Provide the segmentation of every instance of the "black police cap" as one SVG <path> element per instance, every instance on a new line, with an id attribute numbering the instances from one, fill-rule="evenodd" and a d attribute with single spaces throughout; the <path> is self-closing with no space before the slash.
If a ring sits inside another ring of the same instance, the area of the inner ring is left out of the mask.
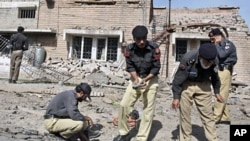
<path id="1" fill-rule="evenodd" d="M 147 36 L 148 32 L 147 28 L 145 26 L 139 25 L 137 26 L 132 30 L 132 34 L 134 38 L 145 38 Z"/>
<path id="2" fill-rule="evenodd" d="M 219 28 L 214 28 L 216 29 L 212 29 L 209 33 L 209 37 L 215 36 L 218 35 L 223 35 L 223 34 L 220 30 Z"/>

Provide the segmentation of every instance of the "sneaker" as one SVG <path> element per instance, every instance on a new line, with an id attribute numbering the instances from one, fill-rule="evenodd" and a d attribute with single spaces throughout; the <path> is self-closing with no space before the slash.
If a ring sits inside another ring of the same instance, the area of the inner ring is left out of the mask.
<path id="1" fill-rule="evenodd" d="M 126 135 L 119 135 L 114 138 L 113 141 L 130 141 L 130 139 L 128 139 L 128 134 Z"/>
<path id="2" fill-rule="evenodd" d="M 87 130 L 88 134 L 88 138 L 91 139 L 99 137 L 101 134 L 99 130 L 93 130 L 89 129 Z"/>

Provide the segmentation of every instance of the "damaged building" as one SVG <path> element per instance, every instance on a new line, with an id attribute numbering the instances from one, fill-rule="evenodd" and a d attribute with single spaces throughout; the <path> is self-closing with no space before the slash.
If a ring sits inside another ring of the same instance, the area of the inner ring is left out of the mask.
<path id="1" fill-rule="evenodd" d="M 250 45 L 249 36 L 249 30 L 244 20 L 239 14 L 239 7 L 221 7 L 197 9 L 190 9 L 186 8 L 180 9 L 172 9 L 170 14 L 170 10 L 164 7 L 153 7 L 153 0 L 73 0 L 0 0 L 0 17 L 1 21 L 0 35 L 10 39 L 11 34 L 15 33 L 17 26 L 21 25 L 25 27 L 25 35 L 27 35 L 31 46 L 41 45 L 47 50 L 47 58 L 77 59 L 80 60 L 93 60 L 103 62 L 111 61 L 121 63 L 124 59 L 122 52 L 124 45 L 133 42 L 131 32 L 134 26 L 139 25 L 144 25 L 148 27 L 149 31 L 148 39 L 156 41 L 160 45 L 162 57 L 161 58 L 162 67 L 160 76 L 164 78 L 171 78 L 172 77 L 180 59 L 187 51 L 198 48 L 201 43 L 209 42 L 208 33 L 211 28 L 218 27 L 228 35 L 228 38 L 234 42 L 237 48 L 239 61 L 235 67 L 235 71 L 237 74 L 237 80 L 245 82 L 250 82 L 250 72 L 246 67 L 250 59 L 247 47 Z"/>

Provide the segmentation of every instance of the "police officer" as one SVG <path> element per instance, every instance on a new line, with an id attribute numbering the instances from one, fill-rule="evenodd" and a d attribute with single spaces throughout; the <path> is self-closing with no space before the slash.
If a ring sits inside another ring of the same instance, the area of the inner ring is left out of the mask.
<path id="1" fill-rule="evenodd" d="M 211 83 L 216 97 L 219 102 L 223 102 L 223 98 L 220 96 L 219 92 L 220 84 L 220 80 L 217 72 L 216 61 L 217 51 L 215 45 L 211 43 L 206 43 L 201 45 L 199 49 L 191 51 L 185 54 L 180 62 L 179 66 L 174 78 L 172 87 L 173 97 L 172 108 L 175 109 L 180 108 L 180 141 L 191 141 L 192 128 L 191 125 L 191 111 L 193 103 L 194 102 L 196 106 L 201 117 L 202 122 L 206 137 L 210 141 L 217 141 L 217 138 L 215 126 L 215 122 L 213 117 L 212 104 L 212 100 Z"/>
<path id="2" fill-rule="evenodd" d="M 44 124 L 46 129 L 51 133 L 58 135 L 64 139 L 72 140 L 76 141 L 77 139 L 75 138 L 80 138 L 81 141 L 89 141 L 88 136 L 91 137 L 96 137 L 100 136 L 100 132 L 91 130 L 88 127 L 93 125 L 93 122 L 91 118 L 87 116 L 82 115 L 79 110 L 78 107 L 78 102 L 82 102 L 82 101 L 87 99 L 92 100 L 90 99 L 91 87 L 86 83 L 81 83 L 75 87 L 75 90 L 67 90 L 62 92 L 58 94 L 52 99 L 47 108 L 46 113 L 44 116 Z"/>
<path id="3" fill-rule="evenodd" d="M 139 130 L 137 136 L 137 141 L 147 141 L 151 128 L 155 106 L 155 102 L 158 85 L 158 79 L 157 75 L 159 74 L 160 66 L 161 68 L 160 61 L 160 52 L 159 48 L 157 44 L 147 40 L 147 36 L 148 32 L 147 28 L 145 26 L 137 25 L 132 31 L 134 42 L 128 45 L 124 54 L 126 58 L 126 70 L 131 74 L 131 79 L 122 100 L 120 104 L 120 108 L 118 118 L 118 129 L 120 134 L 114 138 L 114 141 L 130 141 L 129 130 L 129 125 L 127 124 L 128 120 L 127 118 L 130 112 L 132 112 L 135 102 L 142 96 L 143 103 L 144 105 L 140 123 Z"/>
<path id="4" fill-rule="evenodd" d="M 19 33 L 14 34 L 11 36 L 9 44 L 12 46 L 11 51 L 10 69 L 9 76 L 9 83 L 16 83 L 17 79 L 18 80 L 20 68 L 22 60 L 23 55 L 23 51 L 29 50 L 28 49 L 28 41 L 27 37 L 23 34 L 24 30 L 25 29 L 21 26 L 20 25 L 17 29 L 17 32 Z"/>
<path id="5" fill-rule="evenodd" d="M 227 100 L 229 96 L 229 91 L 231 84 L 233 68 L 237 61 L 237 54 L 235 45 L 230 41 L 226 39 L 225 39 L 223 34 L 220 30 L 219 28 L 214 28 L 216 29 L 212 29 L 209 33 L 209 36 L 211 40 L 216 46 L 217 52 L 218 52 L 219 66 L 219 75 L 221 82 L 221 84 L 220 93 L 225 100 Z M 221 123 L 230 124 L 230 118 L 228 106 L 224 103 L 215 102 L 214 109 L 214 117 L 216 121 L 217 124 Z"/>

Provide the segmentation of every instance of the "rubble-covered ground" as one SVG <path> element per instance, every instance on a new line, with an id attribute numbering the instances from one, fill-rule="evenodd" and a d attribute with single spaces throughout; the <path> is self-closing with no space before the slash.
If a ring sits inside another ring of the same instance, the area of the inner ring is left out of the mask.
<path id="1" fill-rule="evenodd" d="M 9 84 L 3 75 L 0 78 L 0 99 L 1 103 L 0 110 L 0 140 L 3 141 L 48 141 L 53 140 L 44 128 L 43 123 L 43 115 L 45 112 L 46 106 L 56 93 L 68 89 L 73 89 L 74 85 L 66 84 L 68 85 L 60 85 L 57 83 L 35 83 L 32 81 L 19 81 L 18 84 Z M 94 128 L 101 130 L 102 134 L 98 139 L 101 141 L 112 141 L 113 137 L 118 134 L 117 127 L 111 123 L 113 117 L 117 116 L 119 103 L 125 90 L 124 87 L 100 87 L 93 86 L 93 91 L 92 102 L 82 102 L 79 106 L 81 112 L 92 117 L 95 124 Z M 156 101 L 156 107 L 152 129 L 150 133 L 149 141 L 171 141 L 178 140 L 178 126 L 179 120 L 178 115 L 178 111 L 174 111 L 170 109 L 172 98 L 170 91 L 170 87 L 163 81 L 160 81 L 160 87 Z M 250 120 L 250 92 L 249 87 L 239 87 L 230 94 L 230 98 L 227 103 L 230 109 L 232 124 L 249 124 Z M 192 118 L 193 140 L 205 141 L 204 132 L 197 112 L 194 105 L 192 113 Z M 229 141 L 229 125 L 217 125 L 216 128 L 218 136 L 220 141 Z M 135 107 L 141 114 L 142 102 L 138 101 Z M 132 133 L 137 133 L 134 129 Z"/>
<path id="2" fill-rule="evenodd" d="M 41 68 L 33 67 L 27 61 L 22 63 L 22 68 L 19 79 L 18 84 L 9 84 L 8 81 L 8 58 L 1 58 L 0 69 L 0 120 L 0 141 L 54 141 L 53 137 L 45 130 L 43 123 L 43 117 L 46 108 L 51 99 L 58 93 L 64 90 L 70 89 L 74 89 L 75 85 L 81 82 L 87 82 L 92 85 L 93 91 L 91 94 L 92 98 L 92 102 L 83 102 L 79 104 L 79 108 L 82 113 L 91 117 L 96 125 L 92 128 L 99 129 L 102 133 L 98 139 L 101 141 L 110 141 L 118 134 L 117 127 L 112 124 L 113 118 L 117 116 L 119 108 L 119 103 L 125 91 L 130 76 L 125 70 L 123 64 L 117 64 L 114 62 L 97 62 L 93 61 L 83 62 L 72 60 L 68 60 L 54 59 L 42 64 Z M 172 101 L 171 86 L 168 85 L 168 80 L 161 79 L 156 101 L 156 107 L 152 129 L 150 133 L 149 141 L 173 141 L 178 140 L 178 136 L 179 115 L 178 111 L 171 110 L 170 106 Z M 250 86 L 235 83 L 232 87 L 230 97 L 227 103 L 229 106 L 232 124 L 250 124 Z M 194 104 L 192 112 L 192 117 L 193 141 L 206 141 L 199 115 Z M 216 125 L 217 134 L 220 141 L 229 141 L 229 134 L 230 130 L 229 125 L 221 125 Z M 136 103 L 135 107 L 141 115 L 143 106 L 141 99 Z M 136 127 L 131 134 L 135 135 L 136 131 Z"/>

